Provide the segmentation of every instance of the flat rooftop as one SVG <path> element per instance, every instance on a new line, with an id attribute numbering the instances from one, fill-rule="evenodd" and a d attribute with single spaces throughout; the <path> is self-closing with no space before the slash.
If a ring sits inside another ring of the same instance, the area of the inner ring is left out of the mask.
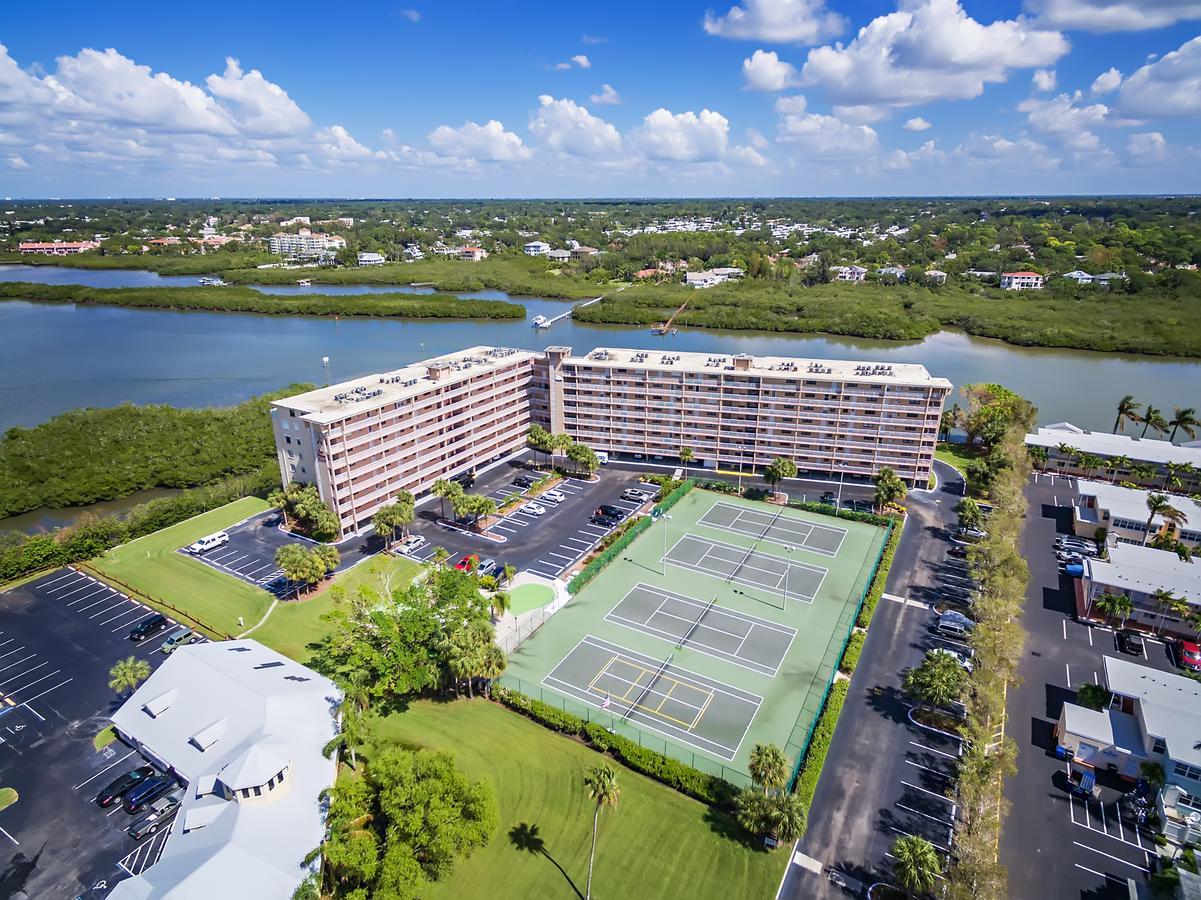
<path id="1" fill-rule="evenodd" d="M 274 401 L 272 406 L 296 411 L 308 420 L 322 423 L 331 422 L 425 394 L 432 386 L 450 384 L 519 361 L 541 358 L 541 354 L 530 351 L 488 346 L 478 346 L 411 364 L 398 369 L 366 376 Z"/>
<path id="2" fill-rule="evenodd" d="M 1171 505 L 1185 514 L 1184 527 L 1201 525 L 1201 503 L 1188 497 L 1164 492 L 1123 487 L 1119 485 L 1082 479 L 1077 482 L 1077 517 L 1087 521 L 1100 520 L 1094 515 L 1096 510 L 1085 508 L 1081 501 L 1087 497 L 1095 497 L 1097 509 L 1108 511 L 1111 518 L 1119 518 L 1145 524 L 1148 513 L 1147 498 L 1153 493 L 1167 496 Z M 1152 523 L 1152 529 L 1162 527 L 1164 520 L 1156 514 Z"/>
<path id="3" fill-rule="evenodd" d="M 1089 559 L 1084 563 L 1090 580 L 1104 586 L 1150 595 L 1158 589 L 1163 588 L 1195 605 L 1201 604 L 1201 566 L 1194 562 L 1181 560 L 1175 552 L 1120 542 L 1109 548 L 1109 560 Z"/>
<path id="4" fill-rule="evenodd" d="M 616 365 L 626 368 L 670 369 L 709 374 L 738 371 L 738 360 L 749 360 L 749 372 L 758 375 L 769 375 L 792 379 L 866 382 L 952 389 L 952 383 L 948 379 L 934 377 L 920 364 L 840 360 L 736 354 L 717 354 L 663 350 L 650 351 L 601 347 L 583 356 L 570 356 L 565 362 L 610 367 Z"/>
<path id="5" fill-rule="evenodd" d="M 1040 446 L 1053 449 L 1064 443 L 1082 452 L 1112 457 L 1125 456 L 1133 460 L 1164 464 L 1169 462 L 1178 464 L 1189 463 L 1201 469 L 1201 447 L 1185 445 L 1175 445 L 1165 440 L 1133 437 L 1121 434 L 1087 431 L 1065 422 L 1041 427 L 1034 433 L 1026 435 L 1025 442 L 1028 446 Z"/>

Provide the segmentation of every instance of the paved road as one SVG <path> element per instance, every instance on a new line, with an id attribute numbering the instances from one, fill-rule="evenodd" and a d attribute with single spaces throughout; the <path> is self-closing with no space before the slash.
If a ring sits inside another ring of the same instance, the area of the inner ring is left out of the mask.
<path id="1" fill-rule="evenodd" d="M 935 493 L 912 492 L 906 502 L 909 515 L 886 585 L 886 593 L 908 599 L 909 603 L 882 600 L 877 609 L 837 727 L 810 813 L 808 831 L 795 848 L 808 859 L 846 874 L 850 886 L 866 886 L 887 876 L 887 849 L 900 830 L 920 834 L 939 845 L 946 845 L 952 805 L 940 796 L 952 783 L 958 750 L 954 742 L 944 741 L 909 724 L 900 688 L 904 669 L 919 664 L 927 649 L 937 644 L 930 631 L 932 614 L 920 598 L 929 598 L 944 570 L 947 528 L 956 524 L 953 508 L 962 494 L 963 480 L 947 465 L 935 463 L 940 483 Z M 823 875 L 801 864 L 790 865 L 780 892 L 781 899 L 843 896 Z"/>

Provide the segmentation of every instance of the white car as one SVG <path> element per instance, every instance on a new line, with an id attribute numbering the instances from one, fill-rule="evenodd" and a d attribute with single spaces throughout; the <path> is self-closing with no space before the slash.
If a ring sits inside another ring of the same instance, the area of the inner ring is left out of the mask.
<path id="1" fill-rule="evenodd" d="M 552 489 L 547 491 L 540 495 L 540 499 L 556 503 L 562 503 L 567 499 L 567 495 L 560 491 Z"/>
<path id="2" fill-rule="evenodd" d="M 226 532 L 219 532 L 214 534 L 203 537 L 187 547 L 187 552 L 197 555 L 202 554 L 228 543 L 230 538 Z"/>
<path id="3" fill-rule="evenodd" d="M 935 648 L 928 651 L 928 655 L 945 655 L 955 659 L 966 672 L 971 673 L 973 668 L 972 660 L 965 654 L 959 653 L 946 648 Z"/>
<path id="4" fill-rule="evenodd" d="M 420 535 L 412 534 L 403 541 L 400 545 L 400 552 L 404 554 L 411 554 L 421 549 L 428 543 L 427 539 Z"/>
<path id="5" fill-rule="evenodd" d="M 546 508 L 537 503 L 533 502 L 527 504 L 520 510 L 525 514 L 538 517 L 543 516 L 546 512 Z"/>

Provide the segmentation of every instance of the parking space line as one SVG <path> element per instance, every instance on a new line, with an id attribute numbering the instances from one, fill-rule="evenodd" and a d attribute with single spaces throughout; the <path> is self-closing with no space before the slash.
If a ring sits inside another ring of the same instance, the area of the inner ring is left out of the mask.
<path id="1" fill-rule="evenodd" d="M 27 700 L 23 701 L 20 705 L 24 706 L 35 715 L 39 715 L 28 705 L 33 702 L 67 684 L 75 679 L 71 677 Z"/>
<path id="2" fill-rule="evenodd" d="M 89 588 L 98 588 L 85 595 L 67 603 L 66 606 L 71 607 L 78 603 L 83 602 L 99 593 L 103 592 L 103 586 L 98 587 L 94 584 L 88 584 L 78 590 L 85 590 Z M 70 594 L 65 594 L 61 600 Z M 79 591 L 74 591 L 70 593 L 76 593 Z"/>
<path id="3" fill-rule="evenodd" d="M 926 789 L 905 781 L 901 781 L 902 784 L 913 789 L 937 798 L 953 805 L 954 807 L 955 803 L 953 799 L 946 796 Z"/>
<path id="4" fill-rule="evenodd" d="M 85 607 L 82 607 L 73 611 L 77 613 L 84 613 L 93 608 L 109 601 L 111 598 L 107 596 L 103 596 L 98 600 Z"/>
<path id="5" fill-rule="evenodd" d="M 1076 862 L 1075 867 L 1107 880 L 1112 878 L 1116 878 L 1116 876 L 1109 875 L 1105 873 L 1102 873 L 1077 863 Z"/>
<path id="6" fill-rule="evenodd" d="M 949 780 L 954 780 L 953 774 L 945 773 L 910 760 L 904 760 L 907 764 L 939 776 Z"/>
<path id="7" fill-rule="evenodd" d="M 897 801 L 896 806 L 901 809 L 924 818 L 941 825 L 953 829 L 953 822 L 949 822 L 927 814 L 898 802 Z"/>
<path id="8" fill-rule="evenodd" d="M 90 620 L 106 614 L 113 610 L 126 605 L 129 601 L 125 598 L 121 597 L 117 603 L 106 608 L 88 617 Z M 96 623 L 99 625 L 105 624 L 103 623 Z"/>
<path id="9" fill-rule="evenodd" d="M 573 561 L 574 557 L 560 554 L 554 552 L 548 551 L 546 555 L 551 557 L 555 557 L 559 559 L 565 560 L 569 562 Z"/>
<path id="10" fill-rule="evenodd" d="M 0 833 L 1 833 L 16 845 L 19 846 L 19 842 L 6 830 L 0 827 Z"/>
<path id="11" fill-rule="evenodd" d="M 65 573 L 54 579 L 46 583 L 44 586 L 48 586 L 54 584 L 78 574 L 74 569 L 68 569 Z"/>
<path id="12" fill-rule="evenodd" d="M 133 755 L 137 751 L 131 750 L 127 754 L 94 774 L 84 781 L 74 786 L 73 789 L 78 790 L 91 781 L 118 765 L 126 759 Z"/>
<path id="13" fill-rule="evenodd" d="M 93 585 L 92 581 L 84 576 L 79 576 L 83 583 L 59 597 L 60 600 L 68 596 L 81 590 L 84 590 Z M 75 584 L 77 582 L 72 582 L 50 593 L 54 593 L 60 590 L 65 590 Z"/>
<path id="14" fill-rule="evenodd" d="M 13 653 L 21 652 L 21 650 L 25 649 L 25 645 L 19 645 L 19 646 L 0 655 L 0 660 L 7 656 Z M 10 641 L 4 643 L 12 643 Z"/>
<path id="15" fill-rule="evenodd" d="M 151 614 L 152 611 L 140 606 L 138 608 L 129 610 L 125 612 L 112 617 L 105 621 L 97 624 L 99 627 L 124 618 L 132 614 L 135 618 L 120 624 L 116 627 L 110 630 L 110 633 L 114 633 L 137 622 Z"/>
<path id="16" fill-rule="evenodd" d="M 14 688 L 7 692 L 9 696 L 15 695 L 18 691 L 24 690 L 32 686 L 50 678 L 59 673 L 62 669 L 55 669 L 49 673 L 40 677 L 33 681 L 16 688 Z M 21 705 L 28 702 L 32 702 L 36 697 L 28 701 L 23 701 Z"/>
<path id="17" fill-rule="evenodd" d="M 927 841 L 938 850 L 949 855 L 950 851 L 949 848 L 932 841 Z M 892 830 L 902 835 L 913 837 L 913 834 L 895 826 L 892 826 Z"/>
<path id="18" fill-rule="evenodd" d="M 14 662 L 3 668 L 0 668 L 0 673 L 2 673 L 13 667 L 36 657 L 38 655 L 34 653 L 28 656 Z M 25 649 L 23 647 L 19 649 Z"/>
<path id="19" fill-rule="evenodd" d="M 915 741 L 910 740 L 909 743 L 910 744 L 924 750 L 952 759 L 959 759 L 958 755 L 945 752 L 919 743 Z"/>
<path id="20" fill-rule="evenodd" d="M 1131 867 L 1149 875 L 1149 869 L 1127 861 L 1077 841 L 1073 841 L 1074 845 L 1098 854 L 1114 861 Z"/>
<path id="21" fill-rule="evenodd" d="M 5 681 L 0 681 L 0 687 L 1 687 L 11 681 L 21 678 L 30 673 L 44 666 L 49 664 L 49 661 L 44 661 L 34 666 L 4 680 Z M 7 693 L 14 693 L 18 689 L 14 689 Z"/>

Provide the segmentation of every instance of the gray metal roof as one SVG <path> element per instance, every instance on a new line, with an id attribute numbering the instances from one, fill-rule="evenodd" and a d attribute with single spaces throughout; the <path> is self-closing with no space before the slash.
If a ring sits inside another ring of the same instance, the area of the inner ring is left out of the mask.
<path id="1" fill-rule="evenodd" d="M 1201 683 L 1187 677 L 1165 672 L 1116 657 L 1104 656 L 1105 682 L 1111 691 L 1122 696 L 1137 699 L 1144 728 L 1149 735 L 1162 738 L 1167 746 L 1167 754 L 1172 760 L 1201 766 L 1201 751 L 1196 746 L 1201 738 Z"/>

